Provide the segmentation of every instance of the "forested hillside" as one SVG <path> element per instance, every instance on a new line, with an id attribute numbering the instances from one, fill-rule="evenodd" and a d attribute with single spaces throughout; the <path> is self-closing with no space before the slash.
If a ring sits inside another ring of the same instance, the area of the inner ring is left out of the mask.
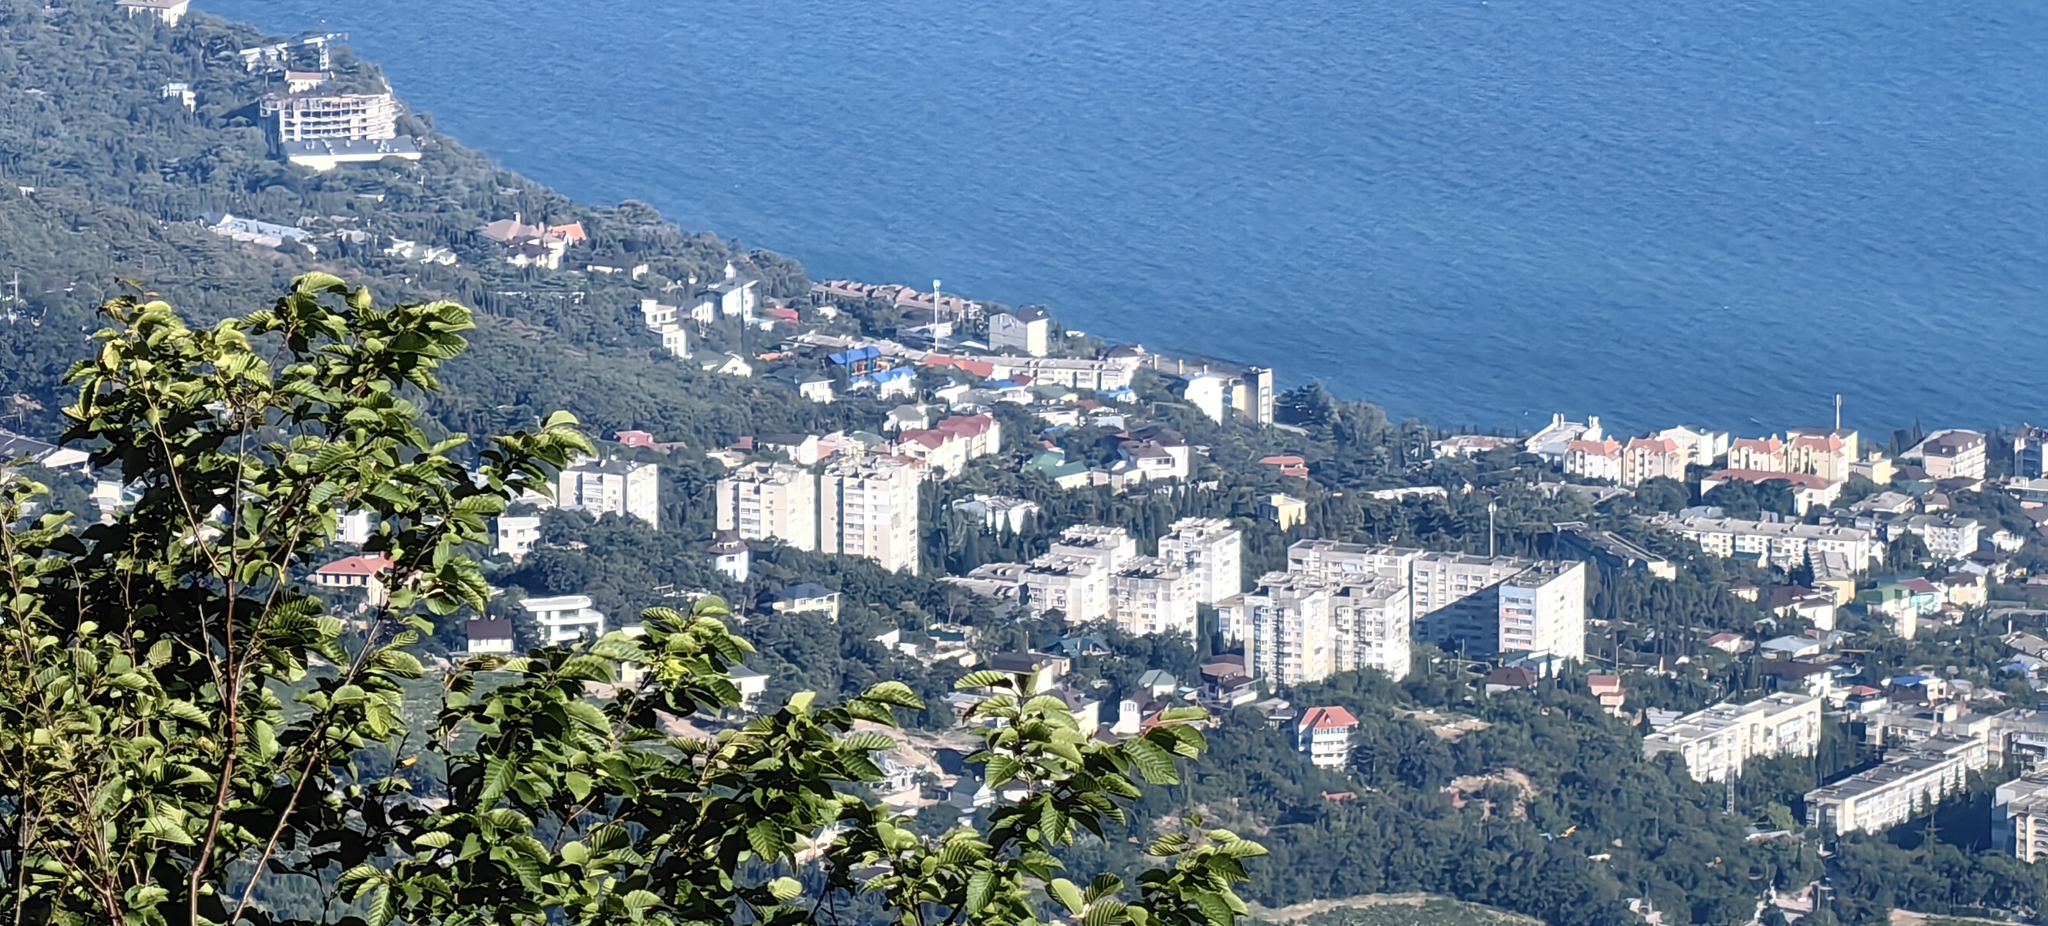
<path id="1" fill-rule="evenodd" d="M 885 572 L 871 563 L 760 544 L 747 582 L 725 580 L 703 554 L 713 521 L 710 487 L 725 469 L 702 454 L 753 434 L 876 429 L 888 406 L 866 397 L 813 405 L 779 382 L 717 375 L 665 354 L 636 307 L 678 281 L 715 279 L 729 263 L 760 279 L 770 299 L 798 298 L 810 285 L 795 261 L 675 227 L 645 204 L 583 205 L 503 169 L 408 113 L 399 130 L 419 137 L 424 157 L 313 173 L 274 155 L 254 109 L 278 78 L 246 70 L 235 52 L 266 37 L 197 12 L 173 29 L 90 0 L 0 0 L 0 427 L 42 437 L 58 433 L 64 370 L 87 351 L 101 301 L 131 288 L 160 294 L 196 318 L 260 309 L 298 274 L 318 268 L 376 289 L 380 303 L 449 298 L 478 310 L 470 349 L 439 372 L 446 391 L 421 399 L 430 431 L 481 434 L 524 428 L 557 408 L 575 412 L 593 438 L 638 428 L 681 449 L 605 449 L 662 464 L 661 530 L 631 519 L 548 512 L 541 545 L 522 562 L 492 561 L 490 580 L 516 595 L 589 594 L 606 614 L 629 615 L 687 589 L 714 589 L 737 603 L 773 700 L 805 688 L 839 697 L 899 677 L 936 709 L 910 721 L 928 731 L 953 721 L 940 699 L 964 669 L 927 666 L 874 641 L 884 631 L 964 624 L 988 650 L 1047 646 L 1067 630 L 1056 621 L 1013 621 L 992 603 L 933 577 L 1039 554 L 1061 528 L 1082 522 L 1126 526 L 1147 552 L 1176 517 L 1228 517 L 1243 530 L 1248 575 L 1283 566 L 1288 543 L 1308 537 L 1545 556 L 1561 521 L 1585 521 L 1626 534 L 1680 564 L 1675 581 L 1609 574 L 1591 582 L 1592 655 L 1664 658 L 1683 671 L 1627 674 L 1631 706 L 1687 710 L 1764 690 L 1754 666 L 1698 644 L 1710 632 L 1754 633 L 1765 612 L 1727 591 L 1736 579 L 1769 580 L 1753 563 L 1711 560 L 1630 517 L 1696 503 L 1683 484 L 1660 479 L 1630 498 L 1596 504 L 1507 451 L 1426 464 L 1431 430 L 1307 386 L 1281 399 L 1287 430 L 1205 419 L 1144 374 L 1141 414 L 1181 430 L 1198 450 L 1191 485 L 1159 494 L 1059 489 L 1013 465 L 1034 446 L 1024 413 L 1004 408 L 1005 453 L 924 494 L 923 576 Z M 1767 763 L 1733 795 L 1643 756 L 1640 729 L 1603 713 L 1577 677 L 1549 680 L 1536 690 L 1484 696 L 1471 667 L 1418 644 L 1418 672 L 1403 684 L 1354 673 L 1287 695 L 1297 705 L 1345 705 L 1364 720 L 1352 768 L 1317 771 L 1297 757 L 1290 735 L 1250 708 L 1224 719 L 1183 784 L 1147 793 L 1138 827 L 1193 812 L 1255 837 L 1272 849 L 1243 892 L 1270 907 L 1348 895 L 1426 890 L 1567 926 L 1636 922 L 1626 901 L 1646 897 L 1667 923 L 1744 924 L 1767 888 L 1797 889 L 1829 876 L 1839 901 L 1815 919 L 1879 923 L 1894 903 L 1941 911 L 2035 912 L 2048 903 L 2048 876 L 1988 851 L 1982 813 L 1840 842 L 1832 867 L 1800 836 L 1761 838 L 1820 779 L 1868 758 L 1834 726 L 1818 759 Z M 474 229 L 513 216 L 585 227 L 580 254 L 624 253 L 651 266 L 645 278 L 511 267 Z M 1168 670 L 1188 684 L 1220 638 L 1132 638 L 1105 631 L 1102 652 L 1076 659 L 1076 682 L 1124 693 L 1148 667 Z M 1997 654 L 1958 630 L 1941 630 L 1909 642 L 1871 634 L 1871 672 L 1949 660 L 1986 685 Z M 314 251 L 234 242 L 207 232 L 201 217 L 222 213 L 318 231 Z M 846 597 L 840 619 L 760 615 L 759 598 L 794 582 L 822 582 Z M 1024 531 L 993 533 L 949 504 L 977 491 L 1018 496 L 1041 506 Z M 700 358 L 772 350 L 774 338 L 724 318 L 701 333 Z M 1131 866 L 1134 847 L 1116 839 L 1081 845 L 1074 868 Z M 1306 524 L 1289 532 L 1259 515 L 1262 502 L 1281 491 L 1307 502 Z M 834 330 L 881 335 L 896 322 L 886 306 L 850 306 Z M 336 82 L 360 90 L 383 86 L 375 67 L 335 49 Z M 397 259 L 383 250 L 394 237 L 454 251 L 453 266 Z M 1101 454 L 1109 429 L 1078 426 L 1048 437 L 1077 455 Z M 1309 457 L 1314 478 L 1287 478 L 1257 461 L 1277 452 Z M 1438 497 L 1376 499 L 1374 488 L 1442 486 Z M 173 82 L 192 88 L 194 109 L 161 91 Z M 936 832 L 949 810 L 941 805 L 919 822 Z M 441 625 L 441 646 L 460 643 L 459 624 Z"/>

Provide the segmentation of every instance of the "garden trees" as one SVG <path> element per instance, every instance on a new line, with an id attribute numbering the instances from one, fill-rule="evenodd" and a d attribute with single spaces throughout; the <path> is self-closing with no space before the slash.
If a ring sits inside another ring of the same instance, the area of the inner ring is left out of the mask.
<path id="1" fill-rule="evenodd" d="M 31 515 L 40 486 L 15 473 L 0 488 L 0 559 L 6 596 L 0 634 L 0 886 L 14 923 L 278 923 L 805 922 L 836 893 L 868 892 L 905 924 L 1023 922 L 1057 909 L 1091 924 L 1228 924 L 1245 909 L 1231 890 L 1260 848 L 1226 832 L 1177 827 L 1159 839 L 1134 894 L 1109 875 L 1080 886 L 1060 876 L 1056 850 L 1121 823 L 1139 782 L 1174 783 L 1177 763 L 1205 746 L 1190 710 L 1121 745 L 1093 740 L 1055 699 L 1020 697 L 1014 680 L 981 672 L 962 683 L 994 693 L 977 708 L 989 781 L 1024 796 L 930 842 L 842 786 L 880 778 L 872 753 L 892 747 L 893 709 L 921 707 L 906 685 L 885 681 L 836 706 L 799 692 L 773 713 L 709 736 L 685 734 L 691 717 L 739 703 L 729 673 L 750 647 L 726 629 L 724 602 L 644 613 L 645 631 L 428 673 L 410 649 L 442 619 L 484 609 L 489 590 L 468 552 L 486 540 L 488 519 L 591 445 L 566 415 L 497 438 L 472 462 L 455 457 L 468 438 L 429 439 L 413 397 L 437 388 L 436 371 L 465 348 L 471 313 L 448 301 L 381 308 L 331 275 L 300 277 L 275 306 L 195 330 L 167 304 L 125 296 L 107 303 L 96 356 L 69 373 L 79 391 L 66 436 L 140 492 L 139 502 L 109 523 L 78 527 L 63 514 Z M 347 511 L 373 511 L 380 525 L 364 549 L 387 560 L 388 602 L 344 621 L 298 581 Z M 822 877 L 792 867 L 806 848 L 823 858 Z"/>

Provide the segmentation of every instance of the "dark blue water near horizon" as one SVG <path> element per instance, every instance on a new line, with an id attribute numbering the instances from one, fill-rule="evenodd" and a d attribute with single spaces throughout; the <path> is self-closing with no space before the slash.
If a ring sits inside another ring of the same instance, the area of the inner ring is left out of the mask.
<path id="1" fill-rule="evenodd" d="M 940 2 L 936 0 L 619 0 L 598 4 L 503 0 L 200 0 L 204 9 L 285 34 L 326 24 L 387 70 L 400 94 L 456 138 L 580 200 L 647 200 L 675 220 L 799 258 L 813 275 L 929 285 L 1005 303 L 1046 303 L 1069 325 L 1111 338 L 1241 359 L 1439 424 L 1526 428 L 1560 410 L 1642 429 L 1686 421 L 1754 432 L 1825 422 L 1840 391 L 1851 427 L 1987 425 L 2048 418 L 2048 3 L 1737 0 L 1713 4 L 1596 0 L 1256 0 Z"/>

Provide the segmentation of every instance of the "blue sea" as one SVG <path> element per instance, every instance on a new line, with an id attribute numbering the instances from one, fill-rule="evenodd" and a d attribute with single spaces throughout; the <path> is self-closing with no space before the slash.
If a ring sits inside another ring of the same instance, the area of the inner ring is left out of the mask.
<path id="1" fill-rule="evenodd" d="M 1445 426 L 1531 427 L 1558 410 L 1639 429 L 1685 422 L 1756 432 L 1828 421 L 1838 392 L 1851 427 L 1987 425 L 2048 418 L 2048 4 L 2024 0 L 1723 0 L 1711 4 L 1630 0 L 1010 0 L 607 0 L 199 0 L 203 9 L 283 33 L 326 26 L 387 70 L 400 94 L 456 138 L 587 202 L 649 201 L 674 220 L 798 257 L 813 275 L 930 285 L 978 298 L 1049 305 L 1066 325 L 1117 340 L 1241 359 Z"/>

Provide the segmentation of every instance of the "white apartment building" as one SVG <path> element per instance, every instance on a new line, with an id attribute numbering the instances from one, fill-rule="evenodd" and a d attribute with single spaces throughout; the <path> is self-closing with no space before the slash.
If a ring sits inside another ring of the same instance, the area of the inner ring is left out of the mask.
<path id="1" fill-rule="evenodd" d="M 1567 421 L 1562 413 L 1554 414 L 1549 424 L 1526 441 L 1524 447 L 1528 452 L 1537 454 L 1549 462 L 1555 463 L 1562 460 L 1569 444 L 1576 441 L 1601 442 L 1605 436 L 1598 417 L 1591 415 L 1585 423 Z"/>
<path id="2" fill-rule="evenodd" d="M 1394 577 L 1405 584 L 1410 581 L 1414 561 L 1425 554 L 1423 550 L 1379 545 L 1358 544 L 1317 539 L 1298 541 L 1288 548 L 1288 570 L 1330 583 L 1339 583 L 1353 579 L 1381 575 Z"/>
<path id="3" fill-rule="evenodd" d="M 1229 520 L 1219 518 L 1182 518 L 1171 525 L 1170 533 L 1160 539 L 1158 546 L 1159 557 L 1176 565 L 1191 575 L 1195 583 L 1195 600 L 1198 604 L 1214 606 L 1217 602 L 1243 591 L 1242 562 L 1242 533 L 1230 527 Z"/>
<path id="4" fill-rule="evenodd" d="M 1744 704 L 1721 703 L 1679 718 L 1644 738 L 1644 752 L 1647 759 L 1668 752 L 1678 753 L 1695 781 L 1725 781 L 1731 776 L 1740 777 L 1745 763 L 1749 758 L 1782 755 L 1809 756 L 1817 754 L 1822 724 L 1822 701 L 1817 697 L 1781 692 Z"/>
<path id="5" fill-rule="evenodd" d="M 1137 557 L 1136 541 L 1122 528 L 1093 525 L 1075 525 L 1063 531 L 1060 539 L 1050 544 L 1048 554 L 1073 556 L 1087 559 L 1095 563 L 1105 572 L 1114 572 Z"/>
<path id="6" fill-rule="evenodd" d="M 558 478 L 556 503 L 559 508 L 588 511 L 594 515 L 611 514 L 636 517 L 657 528 L 659 517 L 659 472 L 656 464 L 614 460 L 581 462 L 562 471 Z"/>
<path id="7" fill-rule="evenodd" d="M 818 480 L 806 469 L 786 463 L 757 462 L 735 470 L 717 484 L 717 529 L 737 531 L 742 540 L 778 540 L 796 549 L 807 551 L 818 551 Z"/>
<path id="8" fill-rule="evenodd" d="M 586 637 L 595 638 L 604 634 L 606 629 L 605 616 L 592 607 L 592 598 L 584 595 L 563 596 L 524 599 L 520 604 L 540 626 L 543 639 L 549 645 L 568 643 Z"/>
<path id="9" fill-rule="evenodd" d="M 1323 768 L 1341 768 L 1348 764 L 1351 753 L 1351 737 L 1359 723 L 1348 710 L 1340 706 L 1308 708 L 1297 723 L 1296 736 L 1297 749 L 1314 765 Z"/>
<path id="10" fill-rule="evenodd" d="M 1197 631 L 1197 578 L 1173 562 L 1155 557 L 1138 557 L 1124 565 L 1109 578 L 1112 615 L 1119 630 L 1132 635 L 1179 634 L 1193 640 Z"/>
<path id="11" fill-rule="evenodd" d="M 1582 562 L 1544 562 L 1539 562 L 1501 582 L 1498 588 L 1498 609 L 1497 652 L 1521 652 L 1544 653 L 1560 658 L 1581 661 L 1585 659 L 1586 564 Z"/>
<path id="12" fill-rule="evenodd" d="M 1987 442 L 1983 433 L 1959 429 L 1943 429 L 1935 432 L 1913 448 L 1899 455 L 1902 461 L 1918 461 L 1931 479 L 1954 478 L 1983 479 L 1986 473 L 1987 459 Z"/>
<path id="13" fill-rule="evenodd" d="M 1230 597 L 1218 605 L 1218 614 L 1228 637 L 1245 642 L 1249 674 L 1287 687 L 1322 680 L 1336 670 L 1336 645 L 1329 586 L 1303 575 L 1275 572 L 1263 576 L 1254 591 Z"/>
<path id="14" fill-rule="evenodd" d="M 819 483 L 819 548 L 820 552 L 870 558 L 890 570 L 918 574 L 920 558 L 919 527 L 919 474 L 910 467 L 890 459 L 859 458 L 828 465 Z"/>
<path id="15" fill-rule="evenodd" d="M 1984 736 L 1937 735 L 1888 755 L 1879 766 L 1847 777 L 1805 794 L 1807 824 L 1835 834 L 1857 831 L 1876 832 L 1910 820 L 1916 813 L 1967 787 L 1968 772 L 1986 767 L 1995 757 Z"/>
<path id="16" fill-rule="evenodd" d="M 540 516 L 500 516 L 496 521 L 494 553 L 510 557 L 515 561 L 522 559 L 538 544 L 540 537 Z"/>
<path id="17" fill-rule="evenodd" d="M 1110 583 L 1111 570 L 1095 557 L 1051 552 L 1024 566 L 1020 578 L 1024 605 L 1036 614 L 1059 609 L 1070 625 L 1106 621 L 1111 618 Z"/>
<path id="18" fill-rule="evenodd" d="M 1944 559 L 1962 559 L 1979 551 L 1981 540 L 1981 523 L 1973 519 L 1956 517 L 1952 514 L 1937 515 L 1920 515 L 1907 519 L 1904 526 L 1905 531 L 1920 536 L 1930 555 Z"/>
<path id="19" fill-rule="evenodd" d="M 1534 565 L 1533 561 L 1510 557 L 1490 557 L 1460 553 L 1424 552 L 1410 560 L 1410 586 L 1417 622 L 1417 636 L 1443 646 L 1454 646 L 1456 640 L 1470 641 L 1495 634 L 1493 622 L 1497 620 L 1497 604 L 1490 601 L 1473 601 L 1459 613 L 1449 613 L 1452 607 L 1494 587 L 1507 578 Z"/>
<path id="20" fill-rule="evenodd" d="M 1392 576 L 1373 576 L 1347 579 L 1334 590 L 1331 603 L 1336 671 L 1377 670 L 1397 681 L 1406 678 L 1411 668 L 1412 603 L 1406 583 Z"/>
<path id="21" fill-rule="evenodd" d="M 1874 531 L 1850 527 L 1810 525 L 1792 522 L 1769 522 L 1722 518 L 1687 517 L 1665 520 L 1662 525 L 1697 543 L 1705 552 L 1724 557 L 1741 557 L 1767 564 L 1789 567 L 1815 562 L 1828 555 L 1840 555 L 1857 571 L 1883 562 L 1886 546 Z"/>
<path id="22" fill-rule="evenodd" d="M 276 95 L 265 97 L 259 104 L 259 115 L 266 120 L 273 120 L 277 139 L 284 143 L 319 140 L 374 140 L 395 138 L 399 106 L 390 92 L 380 94 Z"/>
<path id="23" fill-rule="evenodd" d="M 2036 773 L 1998 786 L 1995 792 L 1994 835 L 1999 848 L 2030 864 L 2048 858 L 2048 776 Z"/>
<path id="24" fill-rule="evenodd" d="M 1624 454 L 1622 446 L 1612 438 L 1598 440 L 1577 440 L 1566 444 L 1561 455 L 1561 468 L 1565 473 L 1608 482 L 1620 482 L 1624 473 Z"/>

